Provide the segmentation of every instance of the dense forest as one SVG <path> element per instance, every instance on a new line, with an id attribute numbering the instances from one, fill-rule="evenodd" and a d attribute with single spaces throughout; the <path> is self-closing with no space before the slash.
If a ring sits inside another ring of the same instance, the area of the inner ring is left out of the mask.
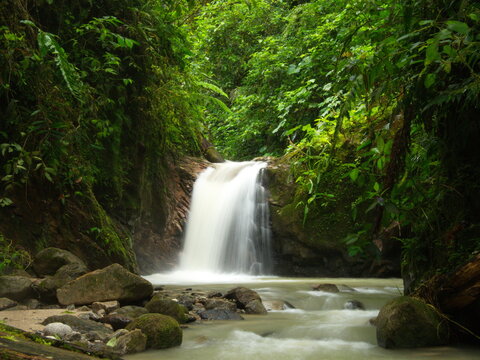
<path id="1" fill-rule="evenodd" d="M 93 267 L 117 261 L 136 271 L 137 265 L 132 248 L 132 229 L 140 221 L 146 229 L 167 227 L 171 169 L 185 156 L 200 157 L 212 142 L 223 156 L 231 160 L 247 160 L 260 157 L 288 165 L 295 186 L 294 209 L 305 227 L 316 223 L 349 193 L 347 229 L 339 244 L 350 256 L 362 259 L 379 259 L 384 251 L 401 251 L 401 268 L 407 291 L 413 291 L 425 280 L 448 273 L 474 258 L 480 252 L 480 121 L 480 4 L 473 0 L 297 0 L 177 0 L 173 1 L 3 0 L 0 7 L 0 272 L 30 264 L 32 254 L 47 246 L 62 244 L 86 255 L 94 247 L 99 255 L 90 255 Z"/>

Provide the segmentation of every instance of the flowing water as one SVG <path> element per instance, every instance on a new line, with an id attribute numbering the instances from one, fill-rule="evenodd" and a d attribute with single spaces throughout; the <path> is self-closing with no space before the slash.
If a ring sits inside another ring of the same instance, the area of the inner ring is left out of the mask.
<path id="1" fill-rule="evenodd" d="M 249 287 L 257 291 L 264 301 L 273 300 L 281 300 L 290 302 L 296 308 L 282 311 L 272 311 L 265 315 L 244 315 L 245 321 L 213 321 L 189 324 L 188 328 L 184 330 L 184 340 L 180 347 L 157 351 L 149 351 L 135 355 L 125 356 L 129 360 L 152 360 L 156 359 L 187 360 L 212 360 L 217 359 L 244 360 L 354 359 L 480 359 L 480 350 L 464 348 L 447 347 L 401 350 L 385 350 L 376 345 L 375 328 L 368 322 L 377 315 L 380 307 L 390 299 L 402 294 L 402 282 L 398 279 L 308 279 L 260 278 L 235 276 L 229 283 L 217 284 L 193 284 L 185 281 L 183 286 L 169 284 L 165 288 L 208 290 L 226 291 L 238 285 Z M 356 291 L 344 290 L 338 293 L 329 293 L 311 290 L 311 286 L 323 282 L 349 286 Z M 152 282 L 165 284 L 174 283 L 180 280 L 165 274 L 149 277 Z M 350 300 L 360 300 L 364 305 L 366 310 L 344 310 L 344 303 Z M 226 283 L 229 277 L 225 275 L 221 278 Z"/>
<path id="2" fill-rule="evenodd" d="M 392 351 L 379 348 L 376 344 L 375 328 L 368 322 L 377 316 L 379 309 L 390 299 L 402 294 L 402 281 L 397 279 L 293 279 L 251 275 L 268 273 L 270 255 L 269 250 L 268 208 L 266 192 L 260 181 L 261 171 L 267 165 L 259 162 L 236 163 L 228 162 L 208 169 L 201 174 L 195 184 L 187 227 L 185 243 L 178 268 L 170 273 L 145 276 L 151 283 L 175 289 L 193 288 L 202 291 L 214 290 L 224 292 L 239 285 L 255 289 L 264 301 L 275 300 L 286 301 L 295 307 L 287 310 L 272 311 L 265 315 L 244 315 L 244 321 L 206 321 L 190 324 L 184 331 L 183 344 L 179 347 L 158 351 L 151 351 L 124 357 L 129 360 L 151 360 L 158 359 L 181 360 L 208 360 L 221 359 L 238 360 L 383 359 L 480 359 L 480 351 L 465 348 L 441 347 L 436 348 Z M 343 286 L 340 293 L 330 293 L 312 290 L 312 286 L 319 283 L 333 283 Z M 365 310 L 350 310 L 343 307 L 348 300 L 358 300 L 364 304 Z"/>

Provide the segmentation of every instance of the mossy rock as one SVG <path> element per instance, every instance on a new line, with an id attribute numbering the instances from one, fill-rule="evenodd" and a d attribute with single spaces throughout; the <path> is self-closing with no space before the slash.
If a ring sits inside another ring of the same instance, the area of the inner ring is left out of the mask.
<path id="1" fill-rule="evenodd" d="M 448 344 L 449 340 L 449 329 L 448 322 L 431 306 L 417 299 L 405 296 L 394 299 L 385 305 L 380 311 L 375 323 L 377 328 L 376 332 L 378 345 L 385 348 L 410 348 L 434 346 L 438 346 Z"/>
<path id="2" fill-rule="evenodd" d="M 183 334 L 178 322 L 172 317 L 165 315 L 153 313 L 149 313 L 141 316 L 126 327 L 127 330 L 131 331 L 135 329 L 140 329 L 147 337 L 147 348 L 160 349 L 168 348 L 181 345 L 183 336 Z"/>
<path id="3" fill-rule="evenodd" d="M 188 311 L 186 307 L 172 300 L 168 299 L 164 299 L 153 297 L 144 307 L 151 313 L 157 313 L 170 316 L 177 320 L 180 323 L 186 323 L 188 320 Z"/>

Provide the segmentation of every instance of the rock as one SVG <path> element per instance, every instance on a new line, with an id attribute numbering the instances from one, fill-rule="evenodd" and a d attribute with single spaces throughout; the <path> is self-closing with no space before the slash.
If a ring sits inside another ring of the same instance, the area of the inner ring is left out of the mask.
<path id="1" fill-rule="evenodd" d="M 319 284 L 317 285 L 312 287 L 312 290 L 316 291 L 320 291 L 334 293 L 338 293 L 339 291 L 338 287 L 334 284 L 328 284 L 324 283 L 326 284 Z"/>
<path id="2" fill-rule="evenodd" d="M 160 299 L 153 297 L 144 307 L 151 313 L 157 313 L 170 316 L 177 320 L 180 323 L 186 323 L 188 320 L 188 311 L 186 307 L 172 300 L 166 299 Z"/>
<path id="3" fill-rule="evenodd" d="M 267 311 L 263 304 L 261 300 L 251 300 L 245 307 L 245 312 L 248 314 L 254 314 L 263 315 L 267 314 Z"/>
<path id="4" fill-rule="evenodd" d="M 353 288 L 347 285 L 343 284 L 339 284 L 338 286 L 337 284 L 337 289 L 338 287 L 339 291 L 356 292 L 358 291 Z"/>
<path id="5" fill-rule="evenodd" d="M 9 308 L 11 308 L 17 305 L 17 302 L 4 297 L 3 297 L 1 298 L 0 299 L 0 311 L 5 310 Z"/>
<path id="6" fill-rule="evenodd" d="M 186 307 L 188 311 L 192 310 L 195 302 L 195 298 L 193 296 L 187 295 L 183 295 L 179 297 L 178 298 L 178 303 Z"/>
<path id="7" fill-rule="evenodd" d="M 143 334 L 140 329 L 135 329 L 135 330 L 128 332 L 125 334 L 111 340 L 107 344 L 107 346 L 112 346 L 115 352 L 122 354 L 130 354 L 144 351 L 146 348 L 147 340 L 147 336 Z"/>
<path id="8" fill-rule="evenodd" d="M 77 317 L 81 319 L 88 320 L 96 321 L 97 322 L 101 320 L 102 318 L 101 316 L 96 313 L 92 312 L 93 311 L 89 311 L 80 314 L 79 313 Z"/>
<path id="9" fill-rule="evenodd" d="M 41 305 L 41 303 L 36 299 L 28 299 L 25 301 L 23 301 L 23 305 L 27 306 L 29 310 L 30 309 L 36 309 L 40 307 Z"/>
<path id="10" fill-rule="evenodd" d="M 267 311 L 278 311 L 290 309 L 294 309 L 295 307 L 291 304 L 285 301 L 279 300 L 271 300 L 267 301 L 263 301 L 263 305 L 264 305 Z"/>
<path id="11" fill-rule="evenodd" d="M 444 345 L 448 343 L 449 333 L 448 321 L 441 317 L 435 309 L 418 299 L 403 296 L 394 299 L 385 305 L 381 310 L 375 322 L 377 327 L 376 332 L 378 345 L 385 348 L 409 348 L 435 346 Z"/>
<path id="12" fill-rule="evenodd" d="M 91 339 L 105 340 L 107 338 L 114 332 L 103 325 L 91 320 L 81 319 L 75 316 L 71 315 L 58 315 L 54 316 L 51 316 L 45 319 L 41 324 L 46 325 L 56 322 L 62 323 L 68 325 L 75 331 L 82 333 L 88 334 L 88 338 Z"/>
<path id="13" fill-rule="evenodd" d="M 76 263 L 72 263 L 63 266 L 58 269 L 54 276 L 49 276 L 39 281 L 34 283 L 33 287 L 39 298 L 43 301 L 48 303 L 52 303 L 57 302 L 57 298 L 56 293 L 57 289 L 65 285 L 71 281 L 86 273 L 88 270 L 84 264 Z"/>
<path id="14" fill-rule="evenodd" d="M 116 331 L 120 329 L 124 329 L 127 325 L 133 321 L 133 319 L 117 314 L 110 314 L 100 319 L 100 322 L 111 325 L 114 331 Z"/>
<path id="15" fill-rule="evenodd" d="M 239 309 L 245 309 L 245 311 L 251 314 L 266 314 L 267 312 L 265 308 L 262 303 L 262 301 L 258 293 L 250 289 L 243 287 L 237 287 L 227 292 L 224 296 L 224 298 L 234 300 L 236 304 Z"/>
<path id="16" fill-rule="evenodd" d="M 353 310 L 365 310 L 365 307 L 362 302 L 361 302 L 357 300 L 348 300 L 344 305 L 344 309 Z"/>
<path id="17" fill-rule="evenodd" d="M 51 336 L 58 337 L 62 339 L 64 339 L 68 336 L 72 334 L 73 332 L 72 328 L 70 326 L 63 323 L 58 322 L 55 322 L 47 324 L 43 330 L 43 334 L 46 336 Z"/>
<path id="18" fill-rule="evenodd" d="M 235 312 L 236 310 L 236 304 L 230 301 L 223 299 L 216 298 L 206 299 L 204 306 L 206 310 L 217 309 L 222 309 L 229 310 Z"/>
<path id="19" fill-rule="evenodd" d="M 207 298 L 215 298 L 215 297 L 219 298 L 223 297 L 223 294 L 221 292 L 215 291 L 211 291 L 207 293 Z"/>
<path id="20" fill-rule="evenodd" d="M 212 309 L 210 310 L 206 310 L 198 312 L 198 315 L 204 320 L 245 320 L 242 316 L 235 312 L 227 309 Z"/>
<path id="21" fill-rule="evenodd" d="M 82 260 L 68 251 L 61 249 L 50 247 L 51 248 L 46 248 L 37 253 L 32 264 L 34 270 L 39 276 L 52 275 L 56 273 L 58 269 L 65 265 L 71 264 L 75 264 L 86 269 L 86 266 Z"/>
<path id="22" fill-rule="evenodd" d="M 0 276 L 0 298 L 3 297 L 7 298 L 11 300 L 21 301 L 35 296 L 32 288 L 33 279 L 25 277 L 17 276 Z"/>
<path id="23" fill-rule="evenodd" d="M 127 326 L 127 330 L 140 329 L 142 333 L 146 335 L 147 339 L 147 348 L 160 349 L 172 347 L 181 345 L 183 334 L 181 329 L 177 321 L 171 317 L 160 314 L 144 314 Z"/>
<path id="24" fill-rule="evenodd" d="M 106 302 L 94 302 L 91 306 L 92 311 L 93 311 L 97 313 L 99 312 L 97 311 L 104 310 L 106 314 L 108 314 L 116 310 L 120 307 L 120 305 L 118 301 L 110 301 Z"/>
<path id="25" fill-rule="evenodd" d="M 141 300 L 150 296 L 153 292 L 153 287 L 151 283 L 141 277 L 130 272 L 118 264 L 114 264 L 105 268 L 88 273 L 65 285 L 57 290 L 57 298 L 62 305 L 66 305 L 70 304 L 81 305 L 104 301 L 117 300 L 121 302 L 132 302 Z"/>
<path id="26" fill-rule="evenodd" d="M 113 314 L 120 315 L 124 316 L 133 320 L 143 315 L 148 313 L 147 309 L 143 307 L 133 305 L 129 305 L 120 308 L 111 313 Z"/>

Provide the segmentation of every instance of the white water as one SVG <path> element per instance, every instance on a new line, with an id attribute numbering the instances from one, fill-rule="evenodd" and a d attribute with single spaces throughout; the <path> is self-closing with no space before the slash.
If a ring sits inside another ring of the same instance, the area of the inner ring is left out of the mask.
<path id="1" fill-rule="evenodd" d="M 261 170 L 266 167 L 266 163 L 260 162 L 227 162 L 216 164 L 201 173 L 194 185 L 190 210 L 187 223 L 184 247 L 180 257 L 180 264 L 178 274 L 195 272 L 204 276 L 210 273 L 217 274 L 233 273 L 250 274 L 265 274 L 269 269 L 270 254 L 269 249 L 270 235 L 268 226 L 269 218 L 266 191 L 259 179 Z"/>

